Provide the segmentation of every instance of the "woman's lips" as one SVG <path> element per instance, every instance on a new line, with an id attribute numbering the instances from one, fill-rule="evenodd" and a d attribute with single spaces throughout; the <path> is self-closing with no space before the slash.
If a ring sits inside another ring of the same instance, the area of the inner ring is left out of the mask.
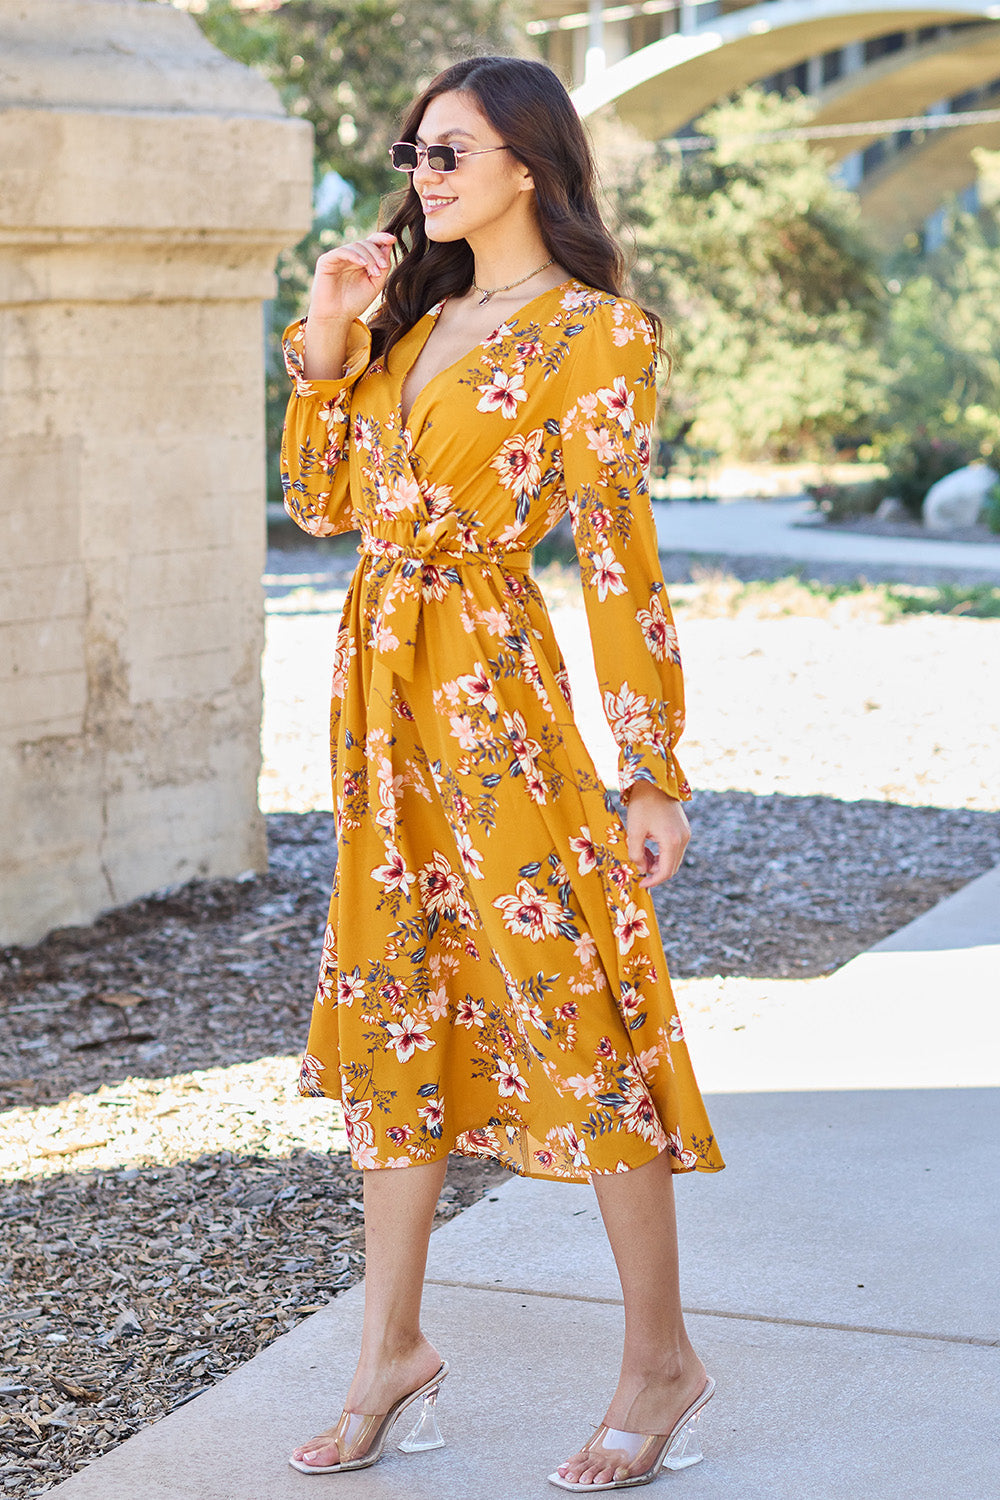
<path id="1" fill-rule="evenodd" d="M 452 198 L 428 197 L 421 200 L 422 206 L 425 216 L 435 214 L 448 206 L 456 200 Z"/>

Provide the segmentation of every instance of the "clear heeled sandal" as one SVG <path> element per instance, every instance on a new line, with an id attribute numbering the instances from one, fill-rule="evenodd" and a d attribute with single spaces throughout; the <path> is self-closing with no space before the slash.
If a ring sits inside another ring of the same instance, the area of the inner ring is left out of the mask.
<path id="1" fill-rule="evenodd" d="M 310 1464 L 303 1459 L 289 1458 L 290 1465 L 301 1473 L 316 1474 L 355 1470 L 370 1466 L 382 1457 L 391 1429 L 402 1412 L 422 1398 L 420 1414 L 414 1426 L 397 1445 L 400 1451 L 408 1453 L 426 1451 L 445 1446 L 436 1418 L 436 1400 L 442 1383 L 448 1372 L 448 1364 L 443 1361 L 437 1373 L 422 1386 L 402 1397 L 384 1414 L 361 1414 L 344 1411 L 335 1427 L 311 1441 L 306 1453 L 336 1443 L 339 1456 L 338 1463 L 331 1465 Z"/>
<path id="2" fill-rule="evenodd" d="M 679 1470 L 697 1463 L 703 1459 L 697 1428 L 704 1408 L 715 1392 L 715 1381 L 709 1376 L 705 1387 L 667 1435 L 648 1435 L 625 1432 L 602 1425 L 580 1451 L 604 1468 L 613 1470 L 616 1478 L 599 1483 L 579 1483 L 563 1478 L 558 1471 L 548 1476 L 549 1482 L 562 1489 L 582 1493 L 634 1487 L 652 1482 L 662 1468 Z"/>

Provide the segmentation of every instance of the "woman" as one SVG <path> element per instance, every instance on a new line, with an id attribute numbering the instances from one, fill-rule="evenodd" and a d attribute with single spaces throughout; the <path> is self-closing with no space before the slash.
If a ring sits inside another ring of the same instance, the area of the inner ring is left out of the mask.
<path id="1" fill-rule="evenodd" d="M 418 1325 L 428 1237 L 449 1151 L 492 1156 L 520 1173 L 594 1183 L 623 1284 L 626 1349 L 603 1429 L 550 1478 L 563 1488 L 619 1487 L 693 1460 L 685 1430 L 714 1390 L 685 1333 L 679 1298 L 671 1173 L 723 1166 L 687 1059 L 647 891 L 677 871 L 690 833 L 680 801 L 690 795 L 672 753 L 683 723 L 681 678 L 645 483 L 655 392 L 654 321 L 621 295 L 622 257 L 599 218 L 586 137 L 562 85 L 541 63 L 481 57 L 446 70 L 416 102 L 392 151 L 411 188 L 387 230 L 319 257 L 307 319 L 285 335 L 294 390 L 285 431 L 286 504 L 295 521 L 318 536 L 361 528 L 361 563 L 349 591 L 336 650 L 331 727 L 339 862 L 301 1090 L 342 1099 L 354 1163 L 365 1170 L 366 1302 L 361 1354 L 339 1425 L 295 1451 L 291 1462 L 310 1473 L 374 1463 L 398 1413 L 421 1395 L 432 1402 L 447 1368 Z M 528 566 L 532 546 L 570 510 L 605 708 L 619 744 L 627 836 L 572 721 L 565 669 Z M 356 320 L 382 295 L 368 326 Z"/>

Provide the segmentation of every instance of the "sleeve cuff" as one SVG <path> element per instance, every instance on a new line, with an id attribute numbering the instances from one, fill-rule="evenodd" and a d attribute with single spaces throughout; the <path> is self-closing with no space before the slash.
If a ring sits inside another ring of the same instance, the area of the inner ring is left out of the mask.
<path id="1" fill-rule="evenodd" d="M 304 375 L 304 350 L 306 319 L 302 318 L 290 324 L 283 335 L 282 346 L 286 370 L 293 383 L 296 395 L 317 397 L 325 401 L 331 400 L 354 383 L 367 367 L 371 357 L 371 331 L 360 319 L 355 319 L 349 331 L 343 376 L 337 379 L 309 380 Z"/>

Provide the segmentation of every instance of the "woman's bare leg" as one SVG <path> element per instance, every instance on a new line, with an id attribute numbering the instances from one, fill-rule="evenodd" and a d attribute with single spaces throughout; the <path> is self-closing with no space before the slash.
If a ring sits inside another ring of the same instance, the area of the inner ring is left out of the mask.
<path id="1" fill-rule="evenodd" d="M 625 1337 L 620 1379 L 604 1420 L 609 1427 L 637 1433 L 666 1435 L 703 1389 L 707 1375 L 686 1333 L 680 1299 L 677 1238 L 672 1175 L 669 1154 L 663 1153 L 653 1161 L 623 1174 L 594 1175 L 593 1182 L 622 1285 L 625 1308 Z M 579 1455 L 560 1466 L 559 1473 L 576 1483 L 610 1482 L 614 1473 Z"/>
<path id="2" fill-rule="evenodd" d="M 442 1360 L 420 1329 L 420 1310 L 429 1236 L 447 1165 L 446 1159 L 433 1164 L 395 1169 L 372 1170 L 364 1173 L 365 1232 L 366 1259 L 364 1318 L 359 1362 L 344 1405 L 351 1412 L 378 1414 L 386 1412 L 401 1396 L 427 1382 L 436 1372 Z M 292 1456 L 318 1466 L 338 1463 L 337 1445 L 324 1435 L 296 1449 Z"/>

